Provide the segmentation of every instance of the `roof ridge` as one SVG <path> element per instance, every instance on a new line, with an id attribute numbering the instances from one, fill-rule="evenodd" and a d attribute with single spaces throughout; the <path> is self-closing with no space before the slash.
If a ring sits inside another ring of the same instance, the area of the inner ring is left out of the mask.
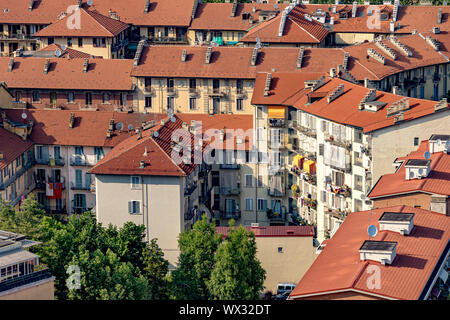
<path id="1" fill-rule="evenodd" d="M 187 175 L 187 173 L 177 164 L 175 162 L 164 150 L 159 144 L 156 140 L 154 140 L 152 136 L 150 138 L 166 156 L 166 157 L 170 159 L 175 166 L 185 175 Z M 162 127 L 160 129 L 164 127 L 162 125 Z M 181 120 L 180 118 L 179 120 Z"/>
<path id="2" fill-rule="evenodd" d="M 309 35 L 313 38 L 320 42 L 320 40 L 318 39 L 312 34 L 304 28 L 301 26 L 289 16 L 288 17 L 292 23 L 296 24 L 296 25 Z"/>
<path id="3" fill-rule="evenodd" d="M 115 35 L 104 26 L 103 25 L 100 21 L 98 21 L 96 17 L 95 17 L 90 13 L 92 13 L 103 16 L 104 17 L 113 20 L 115 20 L 111 18 L 106 16 L 105 16 L 97 11 L 90 11 L 83 8 L 82 8 L 93 20 L 105 30 L 113 36 Z M 117 21 L 116 19 L 115 21 Z"/>

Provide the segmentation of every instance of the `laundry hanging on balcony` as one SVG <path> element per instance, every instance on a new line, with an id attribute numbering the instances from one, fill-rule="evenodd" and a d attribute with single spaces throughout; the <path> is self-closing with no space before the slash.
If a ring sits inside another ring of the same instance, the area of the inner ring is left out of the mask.
<path id="1" fill-rule="evenodd" d="M 52 199 L 61 199 L 62 197 L 62 183 L 46 183 L 46 194 L 47 198 Z"/>
<path id="2" fill-rule="evenodd" d="M 326 165 L 330 165 L 345 170 L 346 166 L 345 164 L 346 160 L 346 156 L 345 149 L 337 146 L 331 145 L 327 143 L 327 144 L 324 145 L 324 164 Z"/>

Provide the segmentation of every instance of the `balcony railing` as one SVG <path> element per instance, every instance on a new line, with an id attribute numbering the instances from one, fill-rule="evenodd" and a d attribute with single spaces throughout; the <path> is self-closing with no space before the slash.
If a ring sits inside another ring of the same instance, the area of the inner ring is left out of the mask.
<path id="1" fill-rule="evenodd" d="M 191 184 L 186 186 L 185 189 L 184 194 L 185 196 L 189 196 L 194 192 L 198 185 L 197 183 L 193 183 Z"/>
<path id="2" fill-rule="evenodd" d="M 6 188 L 19 178 L 21 176 L 35 164 L 35 161 L 33 160 L 28 162 L 19 169 L 14 172 L 14 174 L 9 177 L 10 178 L 5 181 L 6 182 L 0 183 L 0 190 L 4 190 Z"/>
<path id="3" fill-rule="evenodd" d="M 283 197 L 285 195 L 285 191 L 283 187 L 280 189 L 282 190 L 278 190 L 269 188 L 267 189 L 267 193 L 269 196 L 276 197 Z"/>
<path id="4" fill-rule="evenodd" d="M 242 98 L 246 96 L 247 94 L 246 90 L 245 90 L 242 88 L 237 88 L 236 91 L 236 97 L 238 98 Z"/>
<path id="5" fill-rule="evenodd" d="M 226 94 L 226 92 L 220 90 L 220 88 L 209 88 L 207 93 L 208 93 L 209 96 L 216 97 L 224 97 Z"/>
<path id="6" fill-rule="evenodd" d="M 90 210 L 91 209 L 85 208 L 87 207 L 76 206 L 72 206 L 72 212 L 76 214 L 81 214 L 86 212 Z"/>
<path id="7" fill-rule="evenodd" d="M 237 209 L 235 209 L 231 211 L 225 211 L 221 212 L 221 215 L 220 215 L 222 219 L 234 219 L 236 220 L 241 218 L 241 211 Z"/>
<path id="8" fill-rule="evenodd" d="M 325 215 L 329 215 L 341 221 L 344 221 L 348 214 L 348 212 L 339 209 L 335 209 L 326 207 L 324 211 L 325 213 Z"/>
<path id="9" fill-rule="evenodd" d="M 240 187 L 220 187 L 219 192 L 220 190 L 220 194 L 225 195 L 239 195 L 240 193 Z"/>
<path id="10" fill-rule="evenodd" d="M 96 164 L 97 162 L 96 157 L 94 156 L 79 155 L 75 155 L 71 157 L 70 161 L 70 165 L 73 166 L 92 166 Z"/>
<path id="11" fill-rule="evenodd" d="M 351 141 L 338 139 L 334 136 L 329 134 L 325 134 L 325 141 L 337 146 L 342 147 L 346 149 L 351 149 L 352 145 Z"/>
<path id="12" fill-rule="evenodd" d="M 167 95 L 170 96 L 175 96 L 177 93 L 177 89 L 173 87 L 167 87 L 166 90 Z"/>
<path id="13" fill-rule="evenodd" d="M 187 40 L 186 37 L 178 36 L 163 36 L 159 37 L 150 35 L 148 38 L 148 41 L 152 43 L 163 44 L 187 44 Z"/>
<path id="14" fill-rule="evenodd" d="M 189 95 L 192 97 L 196 97 L 200 96 L 200 90 L 196 88 L 189 88 Z"/>
<path id="15" fill-rule="evenodd" d="M 49 269 L 46 269 L 38 271 L 25 275 L 24 275 L 6 280 L 7 281 L 0 282 L 0 292 L 8 291 L 9 290 L 30 284 L 43 280 L 51 278 L 52 276 L 50 273 Z"/>
<path id="16" fill-rule="evenodd" d="M 63 158 L 61 157 L 57 158 L 36 158 L 36 164 L 43 165 L 49 165 L 54 166 L 52 165 L 59 166 L 64 166 L 65 164 L 65 162 Z"/>
<path id="17" fill-rule="evenodd" d="M 76 190 L 87 191 L 91 191 L 91 184 L 85 185 L 87 184 L 77 183 L 71 182 L 71 190 Z"/>
<path id="18" fill-rule="evenodd" d="M 285 145 L 288 150 L 297 151 L 299 150 L 298 139 L 291 137 L 293 136 L 287 135 L 285 137 Z"/>
<path id="19" fill-rule="evenodd" d="M 307 127 L 302 126 L 297 124 L 297 129 L 303 134 L 310 137 L 315 138 L 317 137 L 317 133 L 315 129 Z"/>
<path id="20" fill-rule="evenodd" d="M 153 96 L 157 93 L 156 92 L 155 88 L 154 88 L 150 86 L 145 86 L 144 89 L 144 93 L 149 94 L 152 96 Z"/>
<path id="21" fill-rule="evenodd" d="M 285 144 L 283 138 L 281 137 L 282 138 L 278 141 L 274 141 L 270 140 L 269 141 L 268 145 L 269 149 L 275 149 L 273 150 L 283 149 L 285 148 Z"/>
<path id="22" fill-rule="evenodd" d="M 269 118 L 268 121 L 269 126 L 272 127 L 285 127 L 286 123 L 285 119 L 279 119 Z"/>

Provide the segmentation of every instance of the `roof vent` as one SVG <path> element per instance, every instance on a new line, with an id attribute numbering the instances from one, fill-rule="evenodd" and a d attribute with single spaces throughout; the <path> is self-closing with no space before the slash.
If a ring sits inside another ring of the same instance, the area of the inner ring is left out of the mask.
<path id="1" fill-rule="evenodd" d="M 208 64 L 210 63 L 210 61 L 212 53 L 212 47 L 208 47 L 206 52 L 205 63 Z"/>
<path id="2" fill-rule="evenodd" d="M 144 46 L 146 42 L 145 40 L 141 40 L 138 45 L 136 53 L 134 59 L 134 65 L 135 67 L 139 65 L 140 60 Z"/>
<path id="3" fill-rule="evenodd" d="M 78 7 L 81 8 L 82 6 L 82 0 L 78 0 Z"/>
<path id="4" fill-rule="evenodd" d="M 30 0 L 29 3 L 29 11 L 32 11 L 33 9 L 33 5 L 34 7 L 35 0 Z"/>
<path id="5" fill-rule="evenodd" d="M 145 169 L 146 165 L 144 160 L 142 160 L 141 159 L 139 168 L 141 169 Z"/>
<path id="6" fill-rule="evenodd" d="M 304 54 L 305 47 L 303 46 L 301 46 L 301 47 L 298 54 L 297 65 L 297 69 L 301 69 L 302 63 L 303 58 Z"/>
<path id="7" fill-rule="evenodd" d="M 429 152 L 432 154 L 438 152 L 449 152 L 448 146 L 450 139 L 450 135 L 437 134 L 433 134 L 429 139 Z"/>
<path id="8" fill-rule="evenodd" d="M 445 98 L 441 99 L 436 105 L 435 103 L 435 112 L 438 111 L 446 109 L 448 109 L 448 105 L 447 98 Z"/>
<path id="9" fill-rule="evenodd" d="M 394 60 L 396 60 L 397 56 L 394 50 L 389 47 L 380 40 L 376 40 L 378 41 L 375 41 L 375 45 L 381 49 L 383 51 L 390 57 Z"/>
<path id="10" fill-rule="evenodd" d="M 440 28 L 438 27 L 433 27 L 432 30 L 433 34 L 439 34 L 440 32 Z"/>
<path id="11" fill-rule="evenodd" d="M 265 84 L 264 92 L 264 96 L 268 96 L 269 94 L 269 92 L 271 84 L 271 73 L 267 73 Z"/>
<path id="12" fill-rule="evenodd" d="M 360 260 L 363 261 L 368 260 L 372 260 L 377 261 L 384 265 L 392 263 L 396 256 L 396 252 L 397 242 L 386 241 L 382 241 L 366 240 L 360 248 L 359 250 L 360 256 Z"/>
<path id="13" fill-rule="evenodd" d="M 330 78 L 335 78 L 337 76 L 336 69 L 334 68 L 330 68 L 330 72 L 329 74 Z"/>
<path id="14" fill-rule="evenodd" d="M 144 13 L 148 13 L 150 8 L 150 0 L 146 0 L 144 9 Z"/>
<path id="15" fill-rule="evenodd" d="M 404 166 L 405 168 L 405 180 L 419 179 L 426 178 L 428 175 L 430 171 L 431 160 L 419 159 L 409 159 Z"/>
<path id="16" fill-rule="evenodd" d="M 387 108 L 387 117 L 394 115 L 409 109 L 410 107 L 410 102 L 408 97 L 405 97 L 398 101 L 393 103 L 392 104 L 391 106 Z"/>
<path id="17" fill-rule="evenodd" d="M 343 67 L 346 71 L 348 67 L 349 53 L 347 52 L 345 52 L 344 57 Z"/>
<path id="18" fill-rule="evenodd" d="M 88 72 L 89 60 L 90 59 L 84 59 L 83 68 L 83 73 L 87 73 Z"/>
<path id="19" fill-rule="evenodd" d="M 314 91 L 316 90 L 325 84 L 325 76 L 323 75 L 311 86 L 311 90 Z"/>
<path id="20" fill-rule="evenodd" d="M 74 113 L 70 113 L 69 126 L 69 128 L 73 128 L 74 126 L 75 117 Z"/>
<path id="21" fill-rule="evenodd" d="M 357 7 L 357 3 L 358 2 L 354 1 L 352 7 L 352 18 L 355 18 L 356 17 Z"/>
<path id="22" fill-rule="evenodd" d="M 414 225 L 413 221 L 414 213 L 387 212 L 384 212 L 378 221 L 379 223 L 380 231 L 390 231 L 397 232 L 403 235 L 409 235 L 412 230 Z"/>
<path id="23" fill-rule="evenodd" d="M 441 7 L 438 11 L 437 24 L 441 24 L 442 22 L 442 11 Z"/>
<path id="24" fill-rule="evenodd" d="M 403 44 L 393 35 L 391 35 L 389 39 L 391 43 L 395 46 L 406 55 L 409 57 L 413 56 L 412 55 L 412 52 L 408 47 Z"/>
<path id="25" fill-rule="evenodd" d="M 109 124 L 109 129 L 110 131 L 114 131 L 114 127 L 115 127 L 114 123 L 114 119 L 110 119 Z"/>
<path id="26" fill-rule="evenodd" d="M 439 45 L 440 45 L 438 41 L 434 39 L 429 36 L 426 37 L 426 42 L 434 49 L 437 51 L 439 51 Z"/>
<path id="27" fill-rule="evenodd" d="M 44 66 L 44 74 L 48 74 L 48 72 L 50 64 L 50 59 L 46 59 Z"/>
<path id="28" fill-rule="evenodd" d="M 195 0 L 194 3 L 191 14 L 191 18 L 194 19 L 195 17 L 198 5 L 198 0 Z"/>
<path id="29" fill-rule="evenodd" d="M 251 66 L 256 66 L 256 63 L 258 55 L 258 49 L 256 46 L 253 50 L 251 60 Z"/>
<path id="30" fill-rule="evenodd" d="M 393 21 L 391 21 L 389 25 L 389 28 L 391 33 L 395 32 L 395 22 Z"/>
<path id="31" fill-rule="evenodd" d="M 141 130 L 137 128 L 135 131 L 138 137 L 137 138 L 138 140 L 142 139 L 142 135 Z"/>
<path id="32" fill-rule="evenodd" d="M 12 72 L 14 65 L 14 58 L 10 58 L 8 65 L 8 72 Z"/>
<path id="33" fill-rule="evenodd" d="M 340 84 L 330 95 L 328 95 L 327 99 L 327 103 L 329 103 L 331 102 L 340 96 L 344 93 L 344 84 Z"/>
<path id="34" fill-rule="evenodd" d="M 231 15 L 231 17 L 235 17 L 237 8 L 237 1 L 235 1 L 232 6 Z"/>
<path id="35" fill-rule="evenodd" d="M 186 61 L 187 54 L 187 50 L 185 48 L 182 52 L 181 61 L 184 62 Z"/>
<path id="36" fill-rule="evenodd" d="M 374 59 L 379 62 L 383 64 L 384 66 L 385 62 L 385 57 L 378 52 L 371 48 L 368 48 L 367 50 L 367 54 Z"/>

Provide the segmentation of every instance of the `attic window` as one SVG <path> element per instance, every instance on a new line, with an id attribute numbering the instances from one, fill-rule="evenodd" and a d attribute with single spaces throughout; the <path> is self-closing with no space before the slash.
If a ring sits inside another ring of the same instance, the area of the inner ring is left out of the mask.
<path id="1" fill-rule="evenodd" d="M 282 247 L 278 247 L 278 253 L 283 253 L 283 248 Z"/>
<path id="2" fill-rule="evenodd" d="M 248 20 L 250 17 L 250 13 L 246 12 L 245 11 L 242 15 L 242 20 Z"/>

